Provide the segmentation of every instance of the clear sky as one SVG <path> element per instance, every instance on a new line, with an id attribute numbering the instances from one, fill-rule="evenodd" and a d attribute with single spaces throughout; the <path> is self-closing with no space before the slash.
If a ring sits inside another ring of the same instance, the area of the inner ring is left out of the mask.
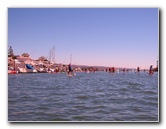
<path id="1" fill-rule="evenodd" d="M 72 64 L 103 66 L 125 67 L 134 68 L 138 67 L 144 68 L 148 68 L 151 64 L 156 68 L 156 61 L 159 56 L 158 39 L 159 41 L 158 32 L 158 8 L 8 8 L 8 45 L 13 47 L 14 54 L 19 55 L 25 52 L 29 53 L 32 59 L 36 59 L 41 56 L 47 56 L 51 48 L 55 45 L 55 55 L 56 63 L 63 63 L 68 64 L 70 61 L 70 56 L 72 53 Z"/>

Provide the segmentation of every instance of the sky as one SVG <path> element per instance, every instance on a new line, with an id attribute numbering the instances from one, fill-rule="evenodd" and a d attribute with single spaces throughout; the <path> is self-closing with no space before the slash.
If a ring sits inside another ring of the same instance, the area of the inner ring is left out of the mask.
<path id="1" fill-rule="evenodd" d="M 47 57 L 51 48 L 55 46 L 55 57 L 56 63 L 62 63 L 66 64 L 70 63 L 70 58 L 72 54 L 72 64 L 82 65 L 97 66 L 122 67 L 131 68 L 135 68 L 139 67 L 143 69 L 145 68 L 149 68 L 150 64 L 156 67 L 156 62 L 159 57 L 159 36 L 158 25 L 159 27 L 158 18 L 158 8 L 8 8 L 8 46 L 12 46 L 15 55 L 20 55 L 25 52 L 30 54 L 32 59 L 37 59 L 41 56 Z"/>

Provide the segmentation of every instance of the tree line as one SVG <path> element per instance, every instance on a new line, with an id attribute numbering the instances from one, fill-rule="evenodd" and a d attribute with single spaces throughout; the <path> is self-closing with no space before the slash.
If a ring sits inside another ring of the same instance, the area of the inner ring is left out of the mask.
<path id="1" fill-rule="evenodd" d="M 8 57 L 12 57 L 12 59 L 16 59 L 17 58 L 14 54 L 14 52 L 11 45 L 8 50 Z M 40 61 L 47 61 L 46 57 L 42 56 L 41 56 L 37 59 Z M 30 57 L 30 54 L 26 53 L 21 54 L 22 57 Z"/>

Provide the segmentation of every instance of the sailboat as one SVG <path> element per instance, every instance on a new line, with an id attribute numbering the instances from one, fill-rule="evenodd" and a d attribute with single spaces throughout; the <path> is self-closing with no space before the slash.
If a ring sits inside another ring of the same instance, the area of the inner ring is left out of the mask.
<path id="1" fill-rule="evenodd" d="M 68 66 L 68 70 L 67 75 L 70 76 L 75 76 L 76 75 L 74 71 L 73 70 L 71 65 L 72 55 L 70 57 L 70 62 Z"/>

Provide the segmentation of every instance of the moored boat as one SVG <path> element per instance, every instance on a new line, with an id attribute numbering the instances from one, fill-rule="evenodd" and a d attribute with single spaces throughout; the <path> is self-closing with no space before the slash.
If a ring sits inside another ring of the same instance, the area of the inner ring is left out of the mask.
<path id="1" fill-rule="evenodd" d="M 14 74 L 19 73 L 15 70 L 8 70 L 8 74 Z"/>

